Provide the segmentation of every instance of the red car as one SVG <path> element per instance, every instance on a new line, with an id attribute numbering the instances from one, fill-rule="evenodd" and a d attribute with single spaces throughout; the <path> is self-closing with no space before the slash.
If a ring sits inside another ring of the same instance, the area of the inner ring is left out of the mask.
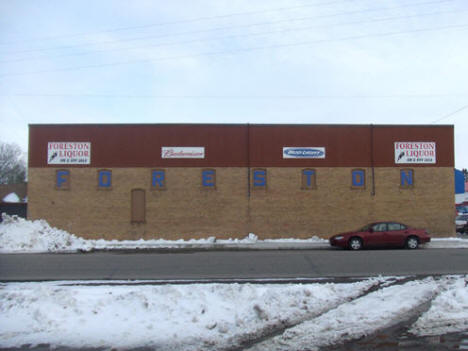
<path id="1" fill-rule="evenodd" d="M 425 229 L 412 228 L 403 224 L 395 222 L 378 222 L 369 224 L 362 228 L 356 231 L 338 234 L 333 236 L 329 239 L 331 246 L 346 248 L 353 250 L 358 250 L 364 247 L 405 247 L 409 249 L 417 249 L 420 244 L 430 242 L 430 237 Z"/>

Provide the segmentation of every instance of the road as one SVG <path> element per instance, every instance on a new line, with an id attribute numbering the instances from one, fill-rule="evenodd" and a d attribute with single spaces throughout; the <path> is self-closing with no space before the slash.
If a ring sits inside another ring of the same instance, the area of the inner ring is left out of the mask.
<path id="1" fill-rule="evenodd" d="M 331 277 L 357 277 L 381 275 L 411 275 L 456 274 L 468 273 L 468 249 L 366 250 L 357 252 L 331 249 L 326 250 L 228 251 L 140 252 L 102 252 L 70 254 L 0 254 L 0 281 L 65 280 L 187 280 L 286 279 Z"/>

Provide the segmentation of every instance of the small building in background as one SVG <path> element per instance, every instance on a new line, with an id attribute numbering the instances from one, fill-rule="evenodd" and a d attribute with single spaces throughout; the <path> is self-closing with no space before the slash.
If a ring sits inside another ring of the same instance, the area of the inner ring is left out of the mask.
<path id="1" fill-rule="evenodd" d="M 27 214 L 27 183 L 21 183 L 19 184 L 0 184 L 0 222 L 2 221 L 1 216 L 2 213 L 5 213 L 9 215 L 16 215 L 20 217 L 26 218 Z"/>
<path id="2" fill-rule="evenodd" d="M 464 174 L 461 170 L 455 169 L 455 202 L 457 205 L 462 204 L 466 201 L 466 196 L 465 191 L 466 193 L 466 187 Z"/>

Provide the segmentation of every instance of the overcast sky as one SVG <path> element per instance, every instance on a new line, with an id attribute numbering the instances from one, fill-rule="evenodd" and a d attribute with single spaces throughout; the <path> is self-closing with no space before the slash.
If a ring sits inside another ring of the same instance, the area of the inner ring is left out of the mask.
<path id="1" fill-rule="evenodd" d="M 133 0 L 49 0 L 0 0 L 0 141 L 17 143 L 27 151 L 28 123 L 245 123 L 450 124 L 455 126 L 455 162 L 457 168 L 468 168 L 468 1 L 464 0 L 212 0 Z"/>

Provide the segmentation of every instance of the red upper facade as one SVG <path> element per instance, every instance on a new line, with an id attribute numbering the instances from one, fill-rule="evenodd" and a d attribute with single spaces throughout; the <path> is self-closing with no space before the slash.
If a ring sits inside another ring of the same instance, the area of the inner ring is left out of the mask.
<path id="1" fill-rule="evenodd" d="M 29 167 L 94 167 L 98 168 L 125 167 L 329 167 L 454 167 L 454 155 L 453 126 L 397 125 L 284 125 L 208 124 L 80 124 L 74 125 L 30 125 L 29 144 Z M 48 144 L 54 142 L 86 142 L 91 144 L 90 163 L 84 165 L 68 164 L 50 164 L 48 158 Z M 435 163 L 395 164 L 395 142 L 418 143 L 435 146 Z M 195 159 L 189 158 L 161 158 L 161 147 L 195 147 L 204 148 L 204 157 Z M 309 148 L 319 148 L 325 152 L 325 158 L 284 158 L 283 151 L 284 147 Z"/>

